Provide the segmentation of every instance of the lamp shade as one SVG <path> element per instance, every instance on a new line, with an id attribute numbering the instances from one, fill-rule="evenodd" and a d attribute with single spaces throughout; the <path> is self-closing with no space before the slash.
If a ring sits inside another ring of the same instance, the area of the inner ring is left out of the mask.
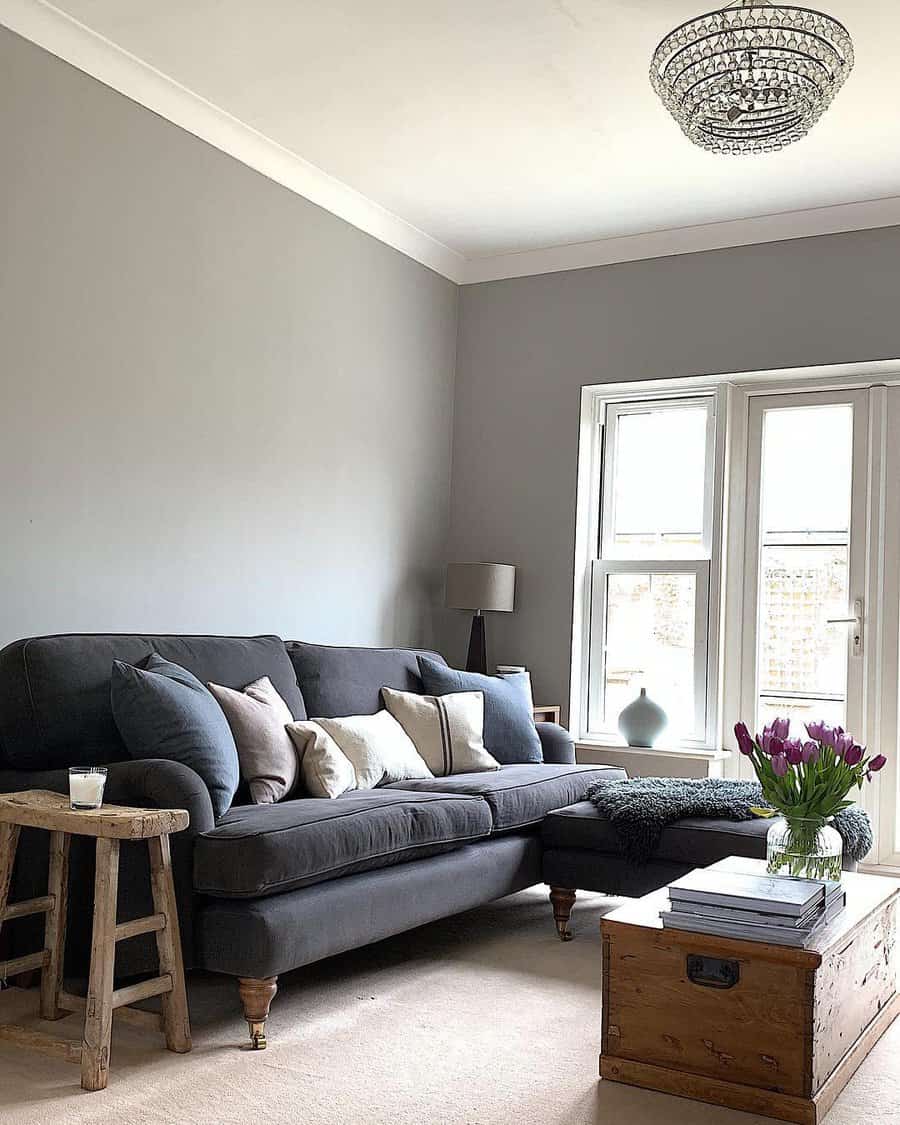
<path id="1" fill-rule="evenodd" d="M 446 607 L 457 609 L 497 611 L 511 612 L 514 608 L 515 578 L 515 566 L 497 563 L 452 563 L 447 565 L 446 592 Z"/>

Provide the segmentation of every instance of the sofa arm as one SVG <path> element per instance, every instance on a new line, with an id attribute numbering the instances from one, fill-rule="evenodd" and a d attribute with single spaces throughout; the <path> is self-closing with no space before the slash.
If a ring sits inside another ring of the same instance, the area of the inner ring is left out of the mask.
<path id="1" fill-rule="evenodd" d="M 194 770 L 182 763 L 160 759 L 121 761 L 108 766 L 107 784 L 104 796 L 110 803 L 141 807 L 186 809 L 191 818 L 186 832 L 192 836 L 211 830 L 216 825 L 209 792 L 204 782 Z"/>
<path id="2" fill-rule="evenodd" d="M 553 723 L 537 723 L 536 727 L 541 743 L 544 762 L 548 764 L 575 764 L 575 744 L 571 734 L 560 725 Z"/>

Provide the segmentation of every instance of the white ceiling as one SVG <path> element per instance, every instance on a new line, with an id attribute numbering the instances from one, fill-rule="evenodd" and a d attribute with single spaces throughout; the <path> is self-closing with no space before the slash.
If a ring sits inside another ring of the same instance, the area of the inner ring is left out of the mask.
<path id="1" fill-rule="evenodd" d="M 712 6 L 701 0 L 259 0 L 57 0 L 56 8 L 460 255 L 472 259 L 900 195 L 900 72 L 894 51 L 900 39 L 900 6 L 893 0 L 815 0 L 818 5 L 846 23 L 856 43 L 857 66 L 832 106 L 807 138 L 780 154 L 741 158 L 707 154 L 686 140 L 657 100 L 646 76 L 655 43 L 677 23 Z"/>

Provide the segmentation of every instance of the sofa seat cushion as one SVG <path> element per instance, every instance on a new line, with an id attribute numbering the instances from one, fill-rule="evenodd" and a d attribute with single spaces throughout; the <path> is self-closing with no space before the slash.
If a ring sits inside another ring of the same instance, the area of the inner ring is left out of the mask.
<path id="1" fill-rule="evenodd" d="M 667 826 L 663 831 L 653 859 L 686 864 L 692 866 L 704 866 L 730 855 L 764 859 L 766 852 L 766 833 L 772 822 L 763 818 L 744 821 L 733 821 L 725 819 L 685 818 Z M 542 833 L 545 848 L 583 849 L 600 853 L 620 855 L 622 851 L 612 822 L 601 815 L 590 801 L 583 801 L 555 810 L 543 823 Z"/>
<path id="2" fill-rule="evenodd" d="M 484 798 L 492 813 L 494 833 L 526 828 L 540 823 L 548 812 L 579 801 L 592 783 L 603 779 L 622 780 L 626 777 L 625 771 L 616 767 L 536 764 L 503 765 L 496 771 L 452 775 L 448 777 L 394 783 L 387 788 L 431 793 L 468 794 Z"/>
<path id="3" fill-rule="evenodd" d="M 194 887 L 198 893 L 227 898 L 256 898 L 280 893 L 361 871 L 384 867 L 444 852 L 491 834 L 491 814 L 486 802 L 475 796 L 397 792 L 381 789 L 347 794 L 336 800 L 310 798 L 269 805 L 254 805 L 232 808 L 212 829 L 196 838 L 194 858 Z"/>

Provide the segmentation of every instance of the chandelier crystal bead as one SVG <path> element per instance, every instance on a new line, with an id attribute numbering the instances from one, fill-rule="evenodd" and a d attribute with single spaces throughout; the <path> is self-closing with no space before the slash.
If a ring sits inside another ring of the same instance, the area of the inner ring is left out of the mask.
<path id="1" fill-rule="evenodd" d="M 776 151 L 805 136 L 829 105 L 853 68 L 853 44 L 847 29 L 837 20 L 813 9 L 739 0 L 734 5 L 696 17 L 675 29 L 660 42 L 652 58 L 650 77 L 654 90 L 690 140 L 711 152 L 740 154 Z"/>

